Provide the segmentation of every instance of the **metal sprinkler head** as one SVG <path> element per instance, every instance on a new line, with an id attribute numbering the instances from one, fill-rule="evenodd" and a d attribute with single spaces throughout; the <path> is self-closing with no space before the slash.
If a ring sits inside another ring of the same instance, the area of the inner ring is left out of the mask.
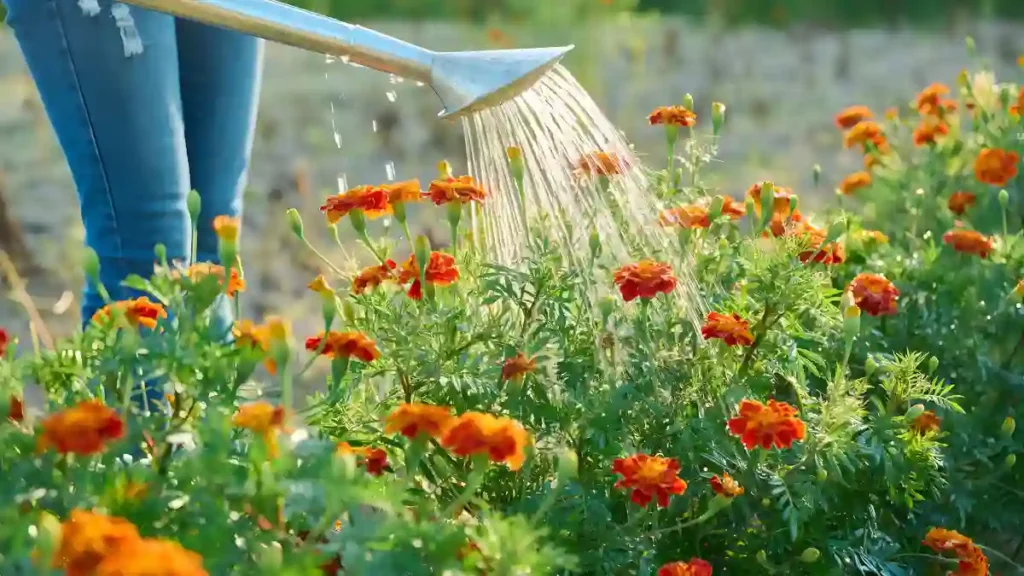
<path id="1" fill-rule="evenodd" d="M 339 57 L 346 61 L 430 85 L 441 100 L 445 109 L 438 115 L 444 118 L 454 118 L 499 105 L 517 96 L 531 87 L 560 61 L 572 47 L 455 52 L 434 52 L 360 26 L 350 24 L 273 0 L 121 0 L 124 3 L 243 33 L 314 52 Z"/>

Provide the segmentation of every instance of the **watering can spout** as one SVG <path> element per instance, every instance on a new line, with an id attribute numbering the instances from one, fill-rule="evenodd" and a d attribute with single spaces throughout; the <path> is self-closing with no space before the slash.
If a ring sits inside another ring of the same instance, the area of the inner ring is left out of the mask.
<path id="1" fill-rule="evenodd" d="M 465 52 L 434 52 L 360 26 L 345 23 L 273 0 L 120 0 L 125 3 L 319 53 L 338 57 L 348 62 L 429 84 L 445 106 L 441 117 L 454 118 L 504 103 L 528 89 L 555 65 L 573 47 Z"/>

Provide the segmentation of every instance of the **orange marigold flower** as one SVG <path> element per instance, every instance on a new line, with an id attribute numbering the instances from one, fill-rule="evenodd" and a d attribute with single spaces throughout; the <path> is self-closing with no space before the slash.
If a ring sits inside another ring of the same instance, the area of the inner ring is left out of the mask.
<path id="1" fill-rule="evenodd" d="M 861 242 L 876 242 L 881 244 L 888 243 L 889 239 L 885 234 L 877 230 L 869 230 L 861 229 L 853 232 L 853 238 Z"/>
<path id="2" fill-rule="evenodd" d="M 395 272 L 397 265 L 393 260 L 388 259 L 385 263 L 367 267 L 360 271 L 352 281 L 352 285 L 351 289 L 353 294 L 363 294 L 374 289 L 385 282 L 391 280 L 397 280 Z"/>
<path id="3" fill-rule="evenodd" d="M 363 466 L 370 475 L 375 476 L 381 476 L 384 472 L 388 464 L 387 459 L 387 454 L 383 449 L 372 447 L 353 447 L 347 442 L 338 442 L 336 451 L 340 454 L 350 454 L 356 457 L 358 465 Z"/>
<path id="4" fill-rule="evenodd" d="M 52 568 L 63 569 L 68 576 L 93 576 L 98 565 L 114 551 L 141 538 L 135 526 L 127 520 L 83 510 L 76 509 L 71 511 L 69 519 L 62 523 L 60 543 L 52 559 Z"/>
<path id="5" fill-rule="evenodd" d="M 948 201 L 948 207 L 950 211 L 958 215 L 962 215 L 971 207 L 976 204 L 976 196 L 972 193 L 963 191 L 959 191 L 952 194 Z"/>
<path id="6" fill-rule="evenodd" d="M 1018 281 L 1013 291 L 1014 295 L 1020 298 L 1024 298 L 1024 279 Z"/>
<path id="7" fill-rule="evenodd" d="M 6 355 L 10 340 L 10 337 L 4 328 L 0 328 L 0 358 L 2 358 Z"/>
<path id="8" fill-rule="evenodd" d="M 471 202 L 482 203 L 487 196 L 487 192 L 469 175 L 456 178 L 439 179 L 431 182 L 428 192 L 430 199 L 438 206 L 454 202 L 465 204 Z"/>
<path id="9" fill-rule="evenodd" d="M 989 572 L 988 559 L 980 548 L 969 538 L 955 531 L 941 528 L 931 528 L 922 543 L 937 552 L 953 552 L 958 558 L 958 570 L 955 574 L 959 576 L 988 576 Z"/>
<path id="10" fill-rule="evenodd" d="M 795 195 L 791 188 L 772 185 L 773 199 L 773 214 L 769 224 L 770 231 L 776 237 L 784 235 L 789 224 L 802 221 L 802 217 L 798 210 L 794 209 L 793 202 Z M 761 217 L 761 197 L 765 182 L 753 184 L 747 191 L 746 196 L 753 201 L 754 211 L 757 216 Z"/>
<path id="11" fill-rule="evenodd" d="M 873 115 L 871 111 L 868 107 L 861 105 L 855 105 L 846 108 L 839 112 L 835 117 L 835 123 L 838 128 L 843 129 L 850 129 L 862 121 L 872 119 Z"/>
<path id="12" fill-rule="evenodd" d="M 224 282 L 225 270 L 223 266 L 207 262 L 201 262 L 191 265 L 185 272 L 185 276 L 193 283 L 199 283 L 205 278 L 211 276 L 217 278 L 222 286 Z M 246 290 L 246 281 L 241 277 L 239 269 L 232 267 L 231 274 L 226 289 L 227 296 L 234 296 L 238 293 Z M 176 272 L 171 275 L 176 278 L 181 275 Z"/>
<path id="13" fill-rule="evenodd" d="M 445 253 L 434 251 L 430 256 L 424 275 L 426 283 L 438 286 L 448 286 L 459 280 L 459 271 L 455 264 L 455 257 Z M 422 300 L 422 287 L 420 283 L 420 271 L 414 254 L 410 256 L 403 264 L 399 272 L 399 280 L 402 284 L 413 281 L 407 293 L 412 300 Z"/>
<path id="14" fill-rule="evenodd" d="M 844 195 L 849 195 L 857 190 L 871 185 L 872 181 L 872 176 L 867 172 L 861 171 L 850 174 L 841 181 L 839 188 Z"/>
<path id="15" fill-rule="evenodd" d="M 864 147 L 866 152 L 868 143 L 873 144 L 875 148 L 884 153 L 888 150 L 888 143 L 882 128 L 875 121 L 867 120 L 859 123 L 852 127 L 846 134 L 844 138 L 844 148 L 851 148 L 858 146 Z"/>
<path id="16" fill-rule="evenodd" d="M 663 565 L 658 571 L 657 576 L 712 576 L 712 565 L 706 561 L 698 558 L 691 558 L 690 562 L 674 562 Z"/>
<path id="17" fill-rule="evenodd" d="M 232 333 L 234 337 L 234 343 L 236 348 L 248 348 L 262 351 L 264 353 L 269 353 L 271 346 L 271 336 L 269 328 L 264 325 L 260 325 L 256 324 L 250 320 L 240 320 L 235 323 L 232 329 Z M 277 366 L 274 359 L 269 357 L 264 360 L 265 369 L 272 375 L 276 375 L 277 371 Z"/>
<path id="18" fill-rule="evenodd" d="M 991 253 L 994 247 L 993 240 L 974 230 L 958 229 L 948 231 L 944 234 L 943 239 L 944 243 L 950 246 L 956 251 L 969 254 L 974 254 L 984 259 Z"/>
<path id="19" fill-rule="evenodd" d="M 323 296 L 333 296 L 334 292 L 323 275 L 319 274 L 308 284 L 307 288 L 313 292 L 315 292 Z"/>
<path id="20" fill-rule="evenodd" d="M 913 133 L 913 141 L 915 146 L 923 146 L 936 143 L 939 138 L 949 134 L 949 125 L 942 121 L 927 118 L 922 120 L 915 129 Z"/>
<path id="21" fill-rule="evenodd" d="M 1020 158 L 1017 152 L 994 148 L 983 148 L 979 153 L 974 164 L 974 171 L 976 179 L 980 182 L 997 186 L 1004 186 L 1017 175 Z"/>
<path id="22" fill-rule="evenodd" d="M 325 204 L 320 207 L 320 211 L 326 214 L 327 219 L 330 224 L 335 224 L 354 210 L 360 210 L 369 218 L 375 218 L 392 212 L 388 192 L 379 187 L 364 185 L 330 197 L 325 200 Z"/>
<path id="23" fill-rule="evenodd" d="M 425 197 L 419 180 L 414 179 L 379 186 L 387 193 L 390 204 L 417 202 L 421 200 Z"/>
<path id="24" fill-rule="evenodd" d="M 709 313 L 701 330 L 704 339 L 721 339 L 729 346 L 749 346 L 753 344 L 754 339 L 749 327 L 749 323 L 736 314 L 729 315 L 713 311 Z"/>
<path id="25" fill-rule="evenodd" d="M 50 415 L 42 421 L 42 433 L 38 440 L 38 450 L 54 449 L 61 454 L 93 455 L 102 452 L 107 444 L 123 437 L 125 432 L 125 423 L 117 413 L 97 400 L 88 400 L 59 412 Z"/>
<path id="26" fill-rule="evenodd" d="M 935 413 L 934 411 L 926 410 L 918 416 L 911 422 L 910 427 L 916 432 L 922 435 L 933 432 L 937 432 L 940 428 L 941 420 Z"/>
<path id="27" fill-rule="evenodd" d="M 593 152 L 583 156 L 577 161 L 576 172 L 578 175 L 589 176 L 612 176 L 622 174 L 629 170 L 631 167 L 629 160 L 615 153 L 609 152 Z"/>
<path id="28" fill-rule="evenodd" d="M 411 440 L 422 434 L 434 438 L 440 438 L 456 421 L 449 408 L 438 406 L 416 403 L 404 403 L 387 416 L 385 423 L 385 433 L 392 434 L 397 432 Z"/>
<path id="29" fill-rule="evenodd" d="M 280 406 L 275 406 L 266 401 L 256 401 L 239 407 L 232 419 L 232 424 L 236 427 L 246 429 L 261 437 L 265 444 L 270 457 L 276 457 L 278 453 L 277 433 L 285 428 L 286 414 L 284 407 Z"/>
<path id="30" fill-rule="evenodd" d="M 674 226 L 678 226 L 684 228 L 708 228 L 710 224 L 709 212 L 706 207 L 698 205 L 686 205 L 662 211 L 659 217 L 660 224 L 665 227 Z"/>
<path id="31" fill-rule="evenodd" d="M 215 217 L 212 224 L 216 235 L 222 242 L 237 242 L 240 233 L 241 223 L 240 218 L 227 215 L 220 215 Z"/>
<path id="32" fill-rule="evenodd" d="M 458 417 L 441 439 L 441 444 L 453 454 L 463 457 L 486 454 L 493 463 L 506 463 L 510 470 L 519 470 L 525 462 L 525 449 L 530 440 L 529 435 L 519 422 L 511 419 L 478 412 L 468 412 Z"/>
<path id="33" fill-rule="evenodd" d="M 24 405 L 22 399 L 12 394 L 9 399 L 9 408 L 7 418 L 14 422 L 21 423 L 24 419 Z"/>
<path id="34" fill-rule="evenodd" d="M 755 400 L 745 399 L 740 402 L 737 416 L 728 420 L 727 425 L 731 434 L 740 437 L 742 443 L 749 451 L 758 446 L 768 450 L 773 445 L 777 448 L 791 448 L 794 441 L 803 440 L 806 434 L 806 424 L 797 415 L 797 409 L 787 403 L 770 399 L 767 405 Z"/>
<path id="35" fill-rule="evenodd" d="M 140 539 L 127 542 L 122 546 L 114 550 L 99 563 L 94 576 L 208 576 L 208 572 L 204 569 L 201 556 L 184 548 L 176 542 L 158 539 Z"/>
<path id="36" fill-rule="evenodd" d="M 659 507 L 668 507 L 670 495 L 683 495 L 688 484 L 678 476 L 680 465 L 677 459 L 643 454 L 637 454 L 628 457 L 615 459 L 612 468 L 613 472 L 623 477 L 613 487 L 631 490 L 631 500 L 639 506 L 646 507 L 655 498 Z"/>
<path id="37" fill-rule="evenodd" d="M 637 298 L 650 299 L 661 293 L 667 294 L 674 290 L 677 284 L 677 280 L 670 265 L 647 260 L 643 260 L 637 263 L 624 266 L 620 268 L 614 273 L 613 280 L 618 287 L 623 298 L 627 303 Z"/>
<path id="38" fill-rule="evenodd" d="M 816 262 L 826 265 L 835 265 L 843 263 L 846 258 L 845 248 L 840 242 L 833 242 L 823 246 L 824 242 L 827 238 L 827 231 L 817 227 L 807 222 L 801 222 L 792 233 L 793 236 L 802 237 L 807 241 L 807 249 L 799 253 L 798 257 L 803 263 Z"/>
<path id="39" fill-rule="evenodd" d="M 709 482 L 714 493 L 720 495 L 730 498 L 733 498 L 743 494 L 745 490 L 738 482 L 727 473 L 723 473 L 722 477 L 715 475 L 711 478 Z"/>
<path id="40" fill-rule="evenodd" d="M 1024 111 L 1024 86 L 1021 86 L 1015 103 L 1010 105 L 1009 112 L 1018 116 L 1022 116 L 1022 111 Z"/>
<path id="41" fill-rule="evenodd" d="M 537 363 L 535 358 L 527 357 L 524 353 L 520 352 L 508 359 L 503 364 L 501 374 L 502 381 L 506 381 L 520 379 L 526 375 L 535 371 Z"/>
<path id="42" fill-rule="evenodd" d="M 380 357 L 380 353 L 376 346 L 375 342 L 361 332 L 351 331 L 340 332 L 331 331 L 326 334 L 322 332 L 316 336 L 308 338 L 305 343 L 306 350 L 313 352 L 320 350 L 321 355 L 333 358 L 355 358 L 368 364 Z"/>
<path id="43" fill-rule="evenodd" d="M 871 316 L 892 315 L 897 313 L 897 300 L 900 293 L 893 283 L 881 275 L 870 273 L 859 273 L 851 282 L 848 289 L 852 293 L 856 306 Z"/>
<path id="44" fill-rule="evenodd" d="M 681 127 L 691 127 L 695 125 L 697 121 L 697 115 L 692 111 L 683 106 L 665 106 L 656 108 L 649 116 L 649 121 L 651 125 L 665 125 Z"/>
<path id="45" fill-rule="evenodd" d="M 114 310 L 122 313 L 130 325 L 137 328 L 142 327 L 153 329 L 157 326 L 158 320 L 162 318 L 167 318 L 167 313 L 163 305 L 150 301 L 148 297 L 143 296 L 133 300 L 118 301 L 105 306 L 96 312 L 92 318 L 93 322 L 103 323 L 109 321 Z"/>
<path id="46" fill-rule="evenodd" d="M 933 83 L 921 91 L 917 96 L 915 102 L 915 108 L 923 115 L 937 115 L 941 113 L 943 109 L 943 96 L 949 93 L 949 89 L 946 85 L 939 83 Z"/>
<path id="47" fill-rule="evenodd" d="M 736 200 L 730 196 L 719 196 L 722 200 L 722 206 L 721 213 L 733 220 L 736 220 L 740 219 L 746 215 L 746 210 L 744 204 Z"/>

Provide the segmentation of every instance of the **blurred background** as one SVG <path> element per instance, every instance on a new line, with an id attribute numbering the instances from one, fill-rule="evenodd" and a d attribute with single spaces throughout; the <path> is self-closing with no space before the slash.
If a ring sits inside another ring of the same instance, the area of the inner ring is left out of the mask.
<path id="1" fill-rule="evenodd" d="M 979 53 L 1002 79 L 1017 74 L 1017 57 L 1024 52 L 1024 3 L 1014 0 L 294 0 L 297 5 L 368 26 L 432 49 L 501 48 L 577 44 L 564 63 L 653 166 L 662 164 L 663 132 L 647 125 L 646 116 L 655 106 L 679 103 L 686 92 L 694 95 L 698 114 L 707 120 L 712 100 L 728 105 L 728 120 L 711 183 L 723 193 L 740 196 L 751 182 L 767 179 L 792 187 L 810 204 L 829 201 L 830 194 L 810 192 L 811 166 L 823 165 L 827 189 L 862 162 L 858 155 L 844 153 L 831 116 L 846 105 L 866 104 L 877 110 L 906 104 L 920 88 L 935 80 L 952 85 L 959 71 L 969 65 L 963 39 L 974 36 Z M 301 335 L 317 329 L 318 303 L 302 294 L 320 266 L 288 233 L 283 214 L 288 207 L 299 208 L 320 247 L 331 242 L 317 210 L 324 196 L 345 187 L 397 178 L 432 179 L 437 161 L 448 158 L 460 174 L 466 169 L 461 125 L 436 119 L 440 103 L 427 88 L 286 47 L 270 45 L 245 218 L 246 313 L 257 316 L 273 311 L 294 317 Z M 10 31 L 0 27 L 0 247 L 10 260 L 0 259 L 0 325 L 28 338 L 27 309 L 38 316 L 48 335 L 66 334 L 78 325 L 79 257 L 82 236 L 71 178 Z M 445 239 L 444 227 L 431 231 L 432 222 L 419 217 L 412 231 Z M 339 249 L 329 254 L 344 265 L 348 257 Z"/>

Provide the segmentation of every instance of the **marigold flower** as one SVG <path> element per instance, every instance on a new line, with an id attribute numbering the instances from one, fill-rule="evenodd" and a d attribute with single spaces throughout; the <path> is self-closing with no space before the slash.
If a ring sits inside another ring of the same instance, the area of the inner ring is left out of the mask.
<path id="1" fill-rule="evenodd" d="M 351 289 L 353 294 L 363 294 L 374 289 L 386 281 L 397 279 L 395 272 L 397 265 L 393 260 L 388 259 L 385 263 L 367 267 L 360 271 L 352 281 Z"/>
<path id="2" fill-rule="evenodd" d="M 795 195 L 790 187 L 779 187 L 772 185 L 773 199 L 773 214 L 769 224 L 769 229 L 774 236 L 778 237 L 785 235 L 788 224 L 802 221 L 802 217 L 798 210 L 792 208 Z M 761 218 L 761 195 L 765 182 L 753 184 L 747 191 L 746 196 L 753 201 L 754 213 Z"/>
<path id="3" fill-rule="evenodd" d="M 933 83 L 921 91 L 917 96 L 915 100 L 915 108 L 923 115 L 939 115 L 943 110 L 943 96 L 949 93 L 949 89 L 946 85 L 939 83 Z"/>
<path id="4" fill-rule="evenodd" d="M 104 559 L 120 548 L 142 539 L 135 526 L 127 520 L 83 510 L 77 509 L 71 511 L 69 519 L 61 524 L 60 544 L 52 559 L 52 568 L 63 569 L 68 576 L 93 576 L 97 568 Z"/>
<path id="5" fill-rule="evenodd" d="M 971 207 L 976 204 L 976 197 L 973 193 L 962 191 L 957 191 L 951 195 L 948 201 L 948 207 L 950 211 L 958 215 L 962 215 Z"/>
<path id="6" fill-rule="evenodd" d="M 678 226 L 682 228 L 706 228 L 710 227 L 709 211 L 706 207 L 698 205 L 685 205 L 662 211 L 659 217 L 660 224 L 665 227 L 674 226 Z"/>
<path id="7" fill-rule="evenodd" d="M 721 213 L 733 220 L 737 220 L 740 219 L 746 215 L 746 210 L 744 204 L 736 200 L 730 196 L 723 196 L 725 195 L 717 197 L 722 200 L 722 206 Z"/>
<path id="8" fill-rule="evenodd" d="M 411 440 L 422 434 L 432 438 L 439 438 L 451 428 L 455 421 L 450 408 L 418 403 L 404 403 L 387 416 L 385 423 L 385 434 L 399 433 Z"/>
<path id="9" fill-rule="evenodd" d="M 625 158 L 615 153 L 599 151 L 587 154 L 581 157 L 577 162 L 576 171 L 577 175 L 590 176 L 611 176 L 623 174 L 631 168 L 631 163 Z"/>
<path id="10" fill-rule="evenodd" d="M 448 286 L 459 280 L 459 271 L 455 264 L 455 257 L 445 253 L 434 251 L 430 256 L 424 275 L 426 283 L 438 286 Z M 420 283 L 420 271 L 414 253 L 403 263 L 399 273 L 399 282 L 403 283 L 412 282 L 407 294 L 413 300 L 422 300 L 422 287 Z"/>
<path id="11" fill-rule="evenodd" d="M 729 498 L 733 498 L 743 494 L 745 490 L 738 482 L 727 473 L 723 473 L 722 478 L 715 474 L 709 481 L 709 482 L 714 493 Z"/>
<path id="12" fill-rule="evenodd" d="M 893 315 L 897 313 L 897 300 L 900 293 L 893 283 L 881 275 L 870 273 L 859 273 L 851 282 L 848 289 L 853 295 L 854 301 L 858 308 L 872 316 Z"/>
<path id="13" fill-rule="evenodd" d="M 1017 175 L 1020 158 L 1017 152 L 994 148 L 983 148 L 979 153 L 974 164 L 974 171 L 976 179 L 980 182 L 996 186 L 1004 186 Z"/>
<path id="14" fill-rule="evenodd" d="M 372 447 L 353 447 L 347 442 L 338 442 L 336 450 L 339 454 L 350 454 L 356 457 L 359 465 L 363 466 L 370 475 L 375 476 L 381 476 L 388 464 L 387 459 L 387 454 L 383 449 Z"/>
<path id="15" fill-rule="evenodd" d="M 325 204 L 320 207 L 320 211 L 326 214 L 327 220 L 330 224 L 335 224 L 354 210 L 360 210 L 370 219 L 391 213 L 391 209 L 388 192 L 379 187 L 364 185 L 330 197 L 325 200 Z"/>
<path id="16" fill-rule="evenodd" d="M 125 424 L 117 412 L 96 400 L 89 400 L 48 416 L 42 422 L 42 433 L 38 440 L 38 447 L 40 451 L 52 448 L 61 454 L 93 455 L 102 452 L 107 444 L 123 437 L 125 432 Z"/>
<path id="17" fill-rule="evenodd" d="M 871 111 L 868 107 L 861 105 L 855 105 L 846 108 L 839 112 L 835 117 L 835 123 L 838 128 L 846 130 L 852 128 L 862 121 L 870 120 L 874 117 Z"/>
<path id="18" fill-rule="evenodd" d="M 525 449 L 530 440 L 529 435 L 519 422 L 511 419 L 478 412 L 467 412 L 458 417 L 441 439 L 441 444 L 453 454 L 463 457 L 486 454 L 493 463 L 505 463 L 513 471 L 519 470 L 525 462 Z"/>
<path id="19" fill-rule="evenodd" d="M 379 186 L 388 194 L 388 200 L 390 204 L 417 202 L 423 199 L 425 195 L 421 189 L 420 180 L 414 179 Z"/>
<path id="20" fill-rule="evenodd" d="M 922 120 L 915 129 L 913 133 L 913 142 L 915 146 L 923 146 L 936 143 L 938 139 L 949 134 L 949 125 L 942 121 L 927 118 Z"/>
<path id="21" fill-rule="evenodd" d="M 431 200 L 438 206 L 454 202 L 465 204 L 471 202 L 482 203 L 487 196 L 487 192 L 469 175 L 456 178 L 451 178 L 435 180 L 429 186 L 428 194 Z"/>
<path id="22" fill-rule="evenodd" d="M 727 425 L 731 434 L 740 437 L 742 443 L 749 451 L 759 445 L 766 450 L 773 446 L 777 448 L 791 448 L 794 441 L 803 440 L 806 434 L 806 424 L 797 415 L 797 409 L 787 403 L 770 399 L 767 405 L 755 400 L 745 399 L 740 402 L 737 416 L 728 420 Z"/>
<path id="23" fill-rule="evenodd" d="M 375 342 L 362 333 L 354 331 L 339 332 L 331 331 L 326 333 L 322 332 L 316 336 L 308 338 L 305 343 L 306 349 L 311 352 L 315 352 L 323 346 L 319 354 L 332 358 L 355 358 L 368 364 L 380 357 L 380 353 L 376 346 Z"/>
<path id="24" fill-rule="evenodd" d="M 192 265 L 185 270 L 185 276 L 193 283 L 198 283 L 207 277 L 212 276 L 218 279 L 220 285 L 223 286 L 225 274 L 225 269 L 223 266 L 207 262 L 201 262 Z M 228 282 L 226 289 L 226 294 L 232 297 L 246 289 L 246 282 L 241 276 L 239 270 L 233 267 Z M 176 278 L 181 275 L 175 271 L 171 276 Z"/>
<path id="25" fill-rule="evenodd" d="M 849 195 L 858 189 L 870 186 L 872 182 L 872 177 L 868 172 L 860 171 L 851 174 L 845 177 L 840 183 L 839 188 L 844 195 Z"/>
<path id="26" fill-rule="evenodd" d="M 1009 112 L 1018 116 L 1022 116 L 1022 111 L 1024 111 L 1024 86 L 1021 86 L 1019 90 L 1016 102 L 1010 105 Z"/>
<path id="27" fill-rule="evenodd" d="M 950 246 L 956 251 L 969 254 L 974 254 L 984 259 L 991 253 L 994 248 L 993 240 L 974 230 L 958 229 L 947 231 L 943 236 L 944 243 Z"/>
<path id="28" fill-rule="evenodd" d="M 6 355 L 10 340 L 8 333 L 2 328 L 0 328 L 0 358 L 2 358 Z"/>
<path id="29" fill-rule="evenodd" d="M 234 339 L 235 348 L 245 348 L 259 350 L 265 353 L 269 353 L 271 346 L 271 337 L 269 329 L 267 326 L 256 324 L 250 320 L 239 320 L 233 325 L 232 332 Z M 268 372 L 273 375 L 277 374 L 277 367 L 274 359 L 269 357 L 265 359 L 264 364 Z"/>
<path id="30" fill-rule="evenodd" d="M 697 115 L 692 111 L 683 106 L 664 106 L 656 108 L 649 116 L 649 121 L 651 125 L 665 125 L 681 127 L 691 127 L 695 125 L 697 121 Z"/>
<path id="31" fill-rule="evenodd" d="M 623 299 L 628 302 L 638 298 L 650 299 L 662 293 L 667 294 L 674 290 L 677 284 L 677 280 L 670 265 L 647 260 L 643 260 L 637 263 L 624 266 L 618 269 L 613 276 L 614 283 L 618 286 Z"/>
<path id="32" fill-rule="evenodd" d="M 861 242 L 876 242 L 882 244 L 888 243 L 889 239 L 885 234 L 877 230 L 869 230 L 861 229 L 853 232 L 853 238 Z"/>
<path id="33" fill-rule="evenodd" d="M 753 344 L 754 339 L 749 327 L 749 323 L 737 314 L 728 315 L 713 311 L 709 313 L 701 330 L 704 340 L 715 339 L 721 339 L 729 346 L 749 346 Z"/>
<path id="34" fill-rule="evenodd" d="M 1014 289 L 1013 292 L 1017 297 L 1024 299 L 1024 279 L 1019 280 Z"/>
<path id="35" fill-rule="evenodd" d="M 249 430 L 263 439 L 270 457 L 276 457 L 278 453 L 277 435 L 278 431 L 283 430 L 287 416 L 283 406 L 275 406 L 266 401 L 256 401 L 239 407 L 232 419 L 232 424 L 236 427 Z"/>
<path id="36" fill-rule="evenodd" d="M 926 410 L 918 416 L 911 422 L 910 427 L 916 432 L 922 435 L 939 431 L 941 422 L 941 419 L 936 415 L 934 411 Z"/>
<path id="37" fill-rule="evenodd" d="M 802 237 L 807 241 L 808 249 L 799 253 L 798 257 L 803 263 L 816 262 L 826 265 L 835 265 L 843 263 L 846 258 L 845 248 L 840 242 L 833 242 L 823 246 L 824 242 L 827 238 L 827 231 L 817 227 L 807 222 L 803 222 L 792 232 L 793 236 Z"/>
<path id="38" fill-rule="evenodd" d="M 631 501 L 645 508 L 652 500 L 656 500 L 658 507 L 668 507 L 670 495 L 683 495 L 688 484 L 678 476 L 680 465 L 677 459 L 643 454 L 637 454 L 628 457 L 615 459 L 612 468 L 613 472 L 624 477 L 613 486 L 617 488 L 631 490 Z"/>
<path id="39" fill-rule="evenodd" d="M 150 301 L 148 297 L 143 296 L 136 299 L 115 302 L 105 306 L 96 312 L 92 318 L 93 322 L 102 323 L 107 322 L 111 318 L 112 312 L 116 310 L 122 312 L 124 316 L 130 325 L 137 328 L 141 326 L 146 328 L 153 329 L 157 326 L 158 320 L 162 318 L 167 318 L 167 313 L 163 305 Z"/>
<path id="40" fill-rule="evenodd" d="M 12 421 L 19 423 L 24 420 L 24 405 L 22 399 L 12 394 L 9 399 L 9 408 L 7 418 Z"/>
<path id="41" fill-rule="evenodd" d="M 941 528 L 931 528 L 922 543 L 936 552 L 953 552 L 958 558 L 958 570 L 955 574 L 959 576 L 989 576 L 988 559 L 980 548 L 969 538 L 955 531 Z"/>
<path id="42" fill-rule="evenodd" d="M 704 560 L 697 558 L 691 558 L 690 562 L 674 562 L 663 565 L 658 571 L 657 576 L 712 576 L 712 568 L 711 564 Z"/>
<path id="43" fill-rule="evenodd" d="M 333 295 L 334 291 L 329 285 L 324 276 L 321 274 L 317 276 L 308 284 L 307 288 L 311 291 L 323 295 Z"/>
<path id="44" fill-rule="evenodd" d="M 176 542 L 158 539 L 141 539 L 127 542 L 107 556 L 96 567 L 95 576 L 208 576 L 208 572 L 203 567 L 203 561 L 201 556 L 184 548 Z"/>
<path id="45" fill-rule="evenodd" d="M 224 242 L 237 242 L 240 233 L 241 223 L 240 218 L 227 215 L 219 215 L 214 218 L 213 223 L 213 228 L 217 237 Z"/>
<path id="46" fill-rule="evenodd" d="M 506 360 L 503 364 L 501 373 L 501 377 L 503 381 L 513 380 L 522 378 L 526 375 L 535 371 L 537 364 L 536 359 L 528 357 L 523 353 L 519 352 L 514 356 Z"/>
<path id="47" fill-rule="evenodd" d="M 868 143 L 873 144 L 875 148 L 884 153 L 888 150 L 888 142 L 882 129 L 876 122 L 869 120 L 865 120 L 852 127 L 846 134 L 844 138 L 844 148 L 852 148 L 856 146 L 863 146 L 866 152 Z"/>

